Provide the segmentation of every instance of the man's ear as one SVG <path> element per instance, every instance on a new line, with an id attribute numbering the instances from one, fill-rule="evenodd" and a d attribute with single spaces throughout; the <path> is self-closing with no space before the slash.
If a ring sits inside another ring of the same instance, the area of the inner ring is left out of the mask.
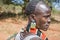
<path id="1" fill-rule="evenodd" d="M 36 19 L 36 15 L 35 14 L 31 14 L 31 18 L 35 20 Z"/>

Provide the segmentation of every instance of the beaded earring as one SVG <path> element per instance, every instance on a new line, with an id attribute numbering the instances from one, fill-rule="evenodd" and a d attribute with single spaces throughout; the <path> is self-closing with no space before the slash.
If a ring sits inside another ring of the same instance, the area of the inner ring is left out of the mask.
<path id="1" fill-rule="evenodd" d="M 31 22 L 31 27 L 29 28 L 35 28 L 36 24 L 36 22 L 37 21 L 33 20 Z"/>

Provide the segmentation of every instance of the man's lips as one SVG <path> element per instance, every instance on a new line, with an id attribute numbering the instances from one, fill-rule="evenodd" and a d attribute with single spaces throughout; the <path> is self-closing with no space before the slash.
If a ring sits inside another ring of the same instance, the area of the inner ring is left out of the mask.
<path id="1" fill-rule="evenodd" d="M 48 28 L 49 26 L 50 25 L 45 25 L 45 28 Z"/>
<path id="2" fill-rule="evenodd" d="M 44 30 L 47 30 L 49 26 L 50 25 L 45 25 Z"/>

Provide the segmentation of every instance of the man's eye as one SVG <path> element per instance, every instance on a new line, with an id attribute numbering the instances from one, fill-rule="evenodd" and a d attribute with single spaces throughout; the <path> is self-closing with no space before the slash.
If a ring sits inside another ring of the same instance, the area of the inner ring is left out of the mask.
<path id="1" fill-rule="evenodd" d="M 48 16 L 43 16 L 46 18 L 48 18 Z"/>
<path id="2" fill-rule="evenodd" d="M 51 17 L 49 15 L 47 16 L 43 16 L 46 18 Z"/>
<path id="3" fill-rule="evenodd" d="M 47 16 L 44 18 L 49 18 Z"/>

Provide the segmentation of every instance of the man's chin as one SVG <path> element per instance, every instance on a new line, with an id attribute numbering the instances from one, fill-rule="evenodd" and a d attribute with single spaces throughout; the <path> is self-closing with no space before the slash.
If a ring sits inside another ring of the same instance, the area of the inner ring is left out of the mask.
<path id="1" fill-rule="evenodd" d="M 47 31 L 49 27 L 49 26 L 47 26 L 42 30 Z"/>
<path id="2" fill-rule="evenodd" d="M 47 29 L 44 29 L 44 31 L 47 31 Z"/>

